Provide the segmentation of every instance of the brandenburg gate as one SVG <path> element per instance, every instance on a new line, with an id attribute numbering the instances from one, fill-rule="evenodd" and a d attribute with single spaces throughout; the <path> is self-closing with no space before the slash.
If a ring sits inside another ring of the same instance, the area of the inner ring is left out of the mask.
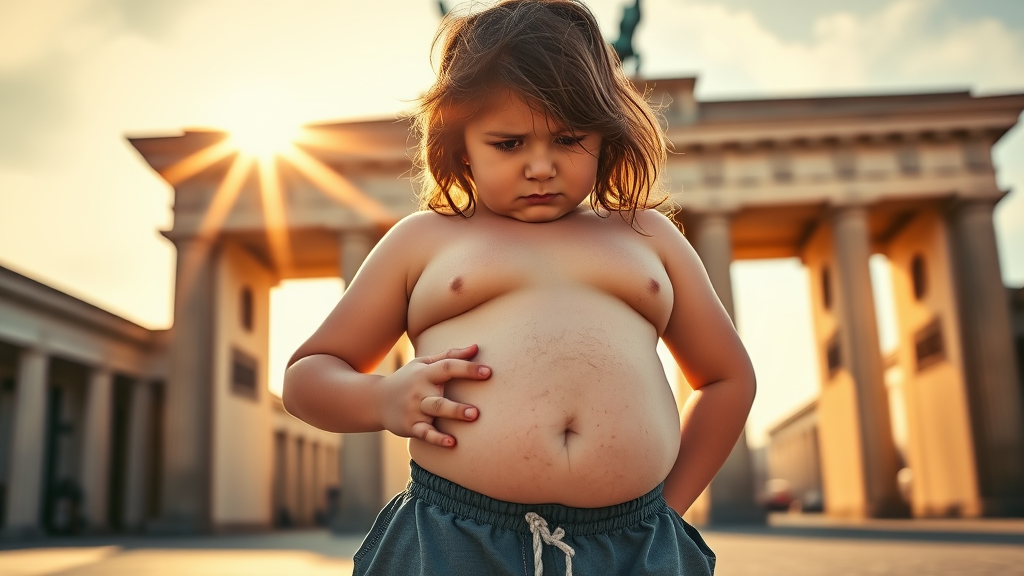
<path id="1" fill-rule="evenodd" d="M 694 77 L 645 81 L 654 102 L 663 102 L 668 136 L 674 146 L 664 175 L 683 224 L 727 310 L 734 313 L 729 264 L 740 259 L 800 258 L 808 271 L 816 348 L 820 368 L 819 431 L 826 514 L 854 517 L 1024 515 L 1024 407 L 993 226 L 993 210 L 1003 196 L 991 160 L 991 148 L 1016 122 L 1024 106 L 1024 94 L 978 97 L 966 92 L 702 102 L 694 97 Z M 217 328 L 220 309 L 235 310 L 246 297 L 267 313 L 270 288 L 283 279 L 337 276 L 349 281 L 368 251 L 393 223 L 416 209 L 412 186 L 409 124 L 390 119 L 309 126 L 290 152 L 269 161 L 245 160 L 224 132 L 187 131 L 177 136 L 129 139 L 145 159 L 174 189 L 174 225 L 164 234 L 177 248 L 178 259 L 164 448 L 163 507 L 166 524 L 187 530 L 202 526 L 219 494 L 211 483 L 211 438 L 219 424 L 211 407 L 211 390 L 231 385 L 219 359 L 235 348 L 238 335 Z M 365 527 L 409 470 L 403 444 L 386 433 L 347 435 L 343 443 L 340 527 Z M 898 363 L 902 370 L 909 432 L 908 462 L 916 477 L 908 508 L 897 487 L 898 458 L 892 435 L 868 261 L 875 253 L 885 254 L 891 268 L 899 328 Z M 690 515 L 712 523 L 758 520 L 751 458 L 743 437 L 721 472 Z M 408 342 L 402 342 L 378 369 L 387 372 L 411 358 Z M 251 343 L 262 384 L 266 385 L 266 341 Z M 253 442 L 271 443 L 270 433 L 255 427 Z"/>

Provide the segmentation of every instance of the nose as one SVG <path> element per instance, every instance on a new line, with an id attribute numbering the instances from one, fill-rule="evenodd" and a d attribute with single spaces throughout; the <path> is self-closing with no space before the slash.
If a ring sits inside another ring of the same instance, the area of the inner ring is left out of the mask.
<path id="1" fill-rule="evenodd" d="M 543 181 L 551 178 L 556 175 L 556 169 L 553 161 L 549 154 L 545 153 L 539 153 L 532 156 L 527 163 L 525 170 L 525 175 L 527 179 L 532 180 Z"/>

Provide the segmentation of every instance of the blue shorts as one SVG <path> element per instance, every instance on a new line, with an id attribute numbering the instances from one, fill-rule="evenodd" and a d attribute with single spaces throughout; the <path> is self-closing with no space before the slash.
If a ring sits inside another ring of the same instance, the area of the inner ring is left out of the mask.
<path id="1" fill-rule="evenodd" d="M 541 571 L 548 576 L 565 575 L 570 564 L 573 576 L 627 575 L 632 576 L 713 575 L 716 558 L 697 531 L 666 505 L 660 486 L 633 501 L 601 508 L 576 508 L 553 504 L 526 505 L 496 500 L 463 487 L 427 471 L 412 462 L 412 477 L 407 487 L 382 510 L 354 558 L 354 576 L 499 575 L 539 576 Z"/>

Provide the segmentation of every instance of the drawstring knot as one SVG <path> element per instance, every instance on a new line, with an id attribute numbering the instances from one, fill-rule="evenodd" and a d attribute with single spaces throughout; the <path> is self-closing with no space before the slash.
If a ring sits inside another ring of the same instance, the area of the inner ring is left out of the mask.
<path id="1" fill-rule="evenodd" d="M 572 558 L 575 553 L 572 547 L 561 540 L 565 534 L 563 528 L 558 527 L 552 534 L 549 530 L 546 520 L 536 513 L 530 512 L 525 515 L 525 519 L 533 536 L 533 545 L 535 568 L 535 576 L 543 576 L 542 549 L 544 543 L 556 547 L 566 555 L 566 569 L 565 576 L 572 576 Z"/>

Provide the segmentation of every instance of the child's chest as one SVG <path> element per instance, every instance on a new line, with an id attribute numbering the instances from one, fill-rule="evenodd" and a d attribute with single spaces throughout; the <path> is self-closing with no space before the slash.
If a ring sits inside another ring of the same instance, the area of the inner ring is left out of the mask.
<path id="1" fill-rule="evenodd" d="M 673 289 L 657 251 L 637 233 L 630 230 L 628 234 L 608 234 L 579 233 L 569 236 L 549 233 L 527 234 L 477 233 L 462 241 L 445 245 L 434 253 L 420 275 L 410 296 L 408 323 L 410 335 L 414 336 L 432 326 L 513 292 L 525 290 L 535 291 L 538 298 L 565 297 L 575 289 L 598 291 L 617 298 L 632 308 L 662 333 L 672 310 Z"/>

